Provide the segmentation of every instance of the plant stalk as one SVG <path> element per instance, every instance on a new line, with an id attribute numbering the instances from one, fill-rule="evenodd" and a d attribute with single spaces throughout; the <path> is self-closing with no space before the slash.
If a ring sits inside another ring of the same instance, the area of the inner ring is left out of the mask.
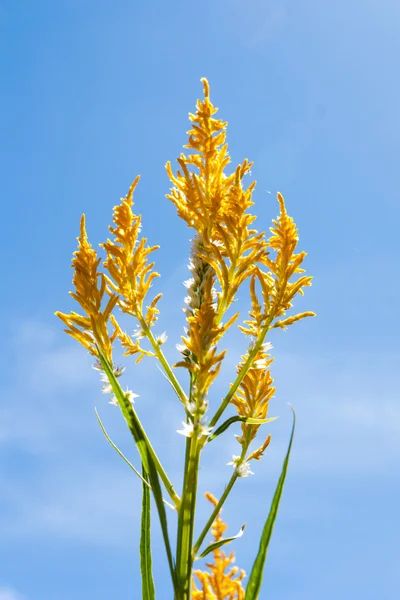
<path id="1" fill-rule="evenodd" d="M 161 464 L 159 459 L 150 442 L 133 406 L 125 399 L 125 394 L 113 372 L 113 371 L 107 360 L 102 353 L 98 346 L 100 360 L 106 373 L 111 386 L 118 400 L 126 421 L 139 450 L 143 464 L 147 467 L 144 460 L 144 456 L 140 446 L 144 446 L 153 461 L 155 468 L 176 508 L 178 508 L 181 501 Z"/>
<path id="2" fill-rule="evenodd" d="M 187 439 L 185 465 L 185 472 L 181 503 L 178 514 L 178 529 L 177 542 L 176 565 L 176 578 L 178 589 L 177 600 L 190 600 L 191 596 L 191 583 L 193 560 L 192 548 L 194 533 L 195 511 L 198 479 L 198 475 L 201 447 L 198 440 L 196 431 L 193 431 L 193 437 Z"/>
<path id="3" fill-rule="evenodd" d="M 185 407 L 187 404 L 188 400 L 186 395 L 184 391 L 178 381 L 163 352 L 162 351 L 160 346 L 157 342 L 150 328 L 146 323 L 143 317 L 139 317 L 139 321 L 142 329 L 149 341 L 156 355 L 177 395 Z"/>
<path id="4" fill-rule="evenodd" d="M 274 318 L 274 312 L 272 311 L 262 331 L 261 335 L 255 344 L 246 361 L 227 394 L 209 424 L 210 427 L 214 427 L 225 410 L 247 373 L 253 363 L 254 359 L 262 345 L 269 330 L 271 324 Z"/>

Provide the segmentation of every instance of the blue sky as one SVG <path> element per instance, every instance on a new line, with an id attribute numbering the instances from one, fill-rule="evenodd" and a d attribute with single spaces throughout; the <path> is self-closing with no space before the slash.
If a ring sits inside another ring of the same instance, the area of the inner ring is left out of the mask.
<path id="1" fill-rule="evenodd" d="M 168 331 L 167 355 L 173 362 L 183 325 L 182 307 L 190 233 L 164 196 L 170 187 L 163 166 L 178 155 L 186 139 L 187 115 L 202 92 L 200 76 L 209 78 L 212 99 L 229 123 L 228 139 L 234 164 L 247 157 L 255 162 L 251 173 L 258 182 L 254 196 L 260 229 L 266 229 L 278 212 L 274 195 L 280 189 L 300 229 L 301 248 L 310 253 L 305 264 L 315 283 L 297 306 L 317 312 L 319 316 L 273 336 L 277 393 L 270 410 L 281 418 L 270 426 L 274 443 L 253 477 L 240 481 L 224 512 L 232 534 L 246 521 L 246 534 L 235 545 L 238 564 L 249 571 L 256 550 L 260 522 L 265 518 L 291 429 L 288 400 L 297 407 L 298 427 L 287 484 L 269 555 L 261 599 L 310 600 L 399 598 L 399 521 L 400 406 L 398 397 L 399 329 L 396 311 L 399 293 L 398 234 L 400 214 L 398 201 L 400 8 L 394 0 L 339 0 L 335 2 L 274 0 L 205 0 L 201 3 L 70 0 L 3 1 L 0 8 L 2 80 L 1 107 L 2 123 L 3 289 L 1 304 L 0 503 L 0 600 L 71 600 L 140 598 L 137 545 L 140 514 L 140 485 L 103 439 L 93 414 L 96 405 L 111 435 L 135 461 L 137 457 L 118 410 L 104 402 L 90 359 L 77 343 L 66 337 L 52 312 L 72 309 L 70 264 L 81 212 L 86 212 L 89 237 L 94 245 L 104 240 L 113 207 L 139 172 L 142 177 L 136 196 L 136 210 L 143 215 L 143 231 L 152 244 L 161 244 L 156 261 L 162 276 L 154 288 L 164 293 L 157 332 Z M 140 396 L 136 406 L 173 480 L 179 483 L 184 441 L 175 432 L 181 421 L 181 409 L 151 359 L 136 367 L 130 365 L 124 379 Z M 231 472 L 225 464 L 236 450 L 234 436 L 228 436 L 204 457 L 200 490 L 220 494 Z M 213 389 L 211 401 L 216 403 L 231 379 L 245 340 L 234 331 L 226 341 L 229 351 L 219 384 Z M 161 537 L 154 526 L 155 569 L 159 600 L 171 599 Z M 200 501 L 199 522 L 208 515 L 208 506 Z"/>

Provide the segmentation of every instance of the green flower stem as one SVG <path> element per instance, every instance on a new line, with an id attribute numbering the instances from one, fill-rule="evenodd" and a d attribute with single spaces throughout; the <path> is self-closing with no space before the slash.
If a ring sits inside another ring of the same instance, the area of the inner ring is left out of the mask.
<path id="1" fill-rule="evenodd" d="M 187 440 L 186 446 L 185 471 L 181 504 L 178 513 L 178 524 L 177 545 L 176 562 L 177 600 L 190 600 L 191 596 L 191 581 L 193 560 L 192 549 L 194 530 L 195 511 L 197 491 L 198 475 L 201 447 L 198 440 L 196 431 L 194 431 L 192 437 Z"/>
<path id="2" fill-rule="evenodd" d="M 243 446 L 240 458 L 236 467 L 225 489 L 198 538 L 193 548 L 193 558 L 195 558 L 198 553 L 200 547 L 227 498 L 233 487 L 239 477 L 237 471 L 239 466 L 244 462 L 245 458 L 250 442 L 246 441 L 245 445 Z"/>
<path id="3" fill-rule="evenodd" d="M 238 476 L 235 470 L 222 495 L 218 503 L 214 509 L 204 528 L 200 534 L 193 548 L 193 555 L 194 559 L 197 556 L 199 549 L 216 518 L 224 503 L 238 478 Z"/>
<path id="4" fill-rule="evenodd" d="M 274 318 L 274 311 L 271 311 L 271 314 L 264 327 L 259 338 L 255 344 L 246 361 L 238 375 L 235 381 L 232 385 L 228 393 L 222 402 L 209 424 L 210 427 L 214 427 L 225 410 L 253 363 L 254 359 L 261 347 L 270 328 L 270 326 Z"/>
<path id="5" fill-rule="evenodd" d="M 146 323 L 143 317 L 139 317 L 139 321 L 142 329 L 149 341 L 170 382 L 174 389 L 177 395 L 180 399 L 185 407 L 188 401 L 186 394 L 179 383 L 166 358 L 155 338 L 150 328 Z"/>
<path id="6" fill-rule="evenodd" d="M 126 398 L 125 394 L 113 372 L 112 368 L 98 346 L 97 346 L 100 360 L 106 373 L 113 391 L 117 398 L 129 428 L 139 449 L 142 461 L 148 471 L 148 465 L 146 464 L 145 454 L 143 454 L 142 446 L 144 446 L 154 463 L 155 468 L 176 508 L 178 508 L 181 501 L 162 466 L 160 461 L 149 440 L 134 408 Z"/>

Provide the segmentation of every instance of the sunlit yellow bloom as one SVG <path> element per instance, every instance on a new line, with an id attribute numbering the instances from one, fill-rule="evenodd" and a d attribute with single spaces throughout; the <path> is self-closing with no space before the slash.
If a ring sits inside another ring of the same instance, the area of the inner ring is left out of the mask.
<path id="1" fill-rule="evenodd" d="M 146 246 L 146 238 L 138 239 L 141 228 L 141 216 L 134 214 L 132 210 L 133 202 L 133 194 L 140 179 L 138 175 L 132 184 L 125 198 L 121 198 L 121 203 L 114 207 L 113 219 L 115 226 L 109 226 L 110 231 L 114 236 L 114 242 L 108 239 L 106 243 L 102 244 L 107 254 L 104 264 L 110 275 L 107 281 L 113 291 L 119 294 L 118 304 L 123 312 L 139 317 L 143 314 L 143 302 L 152 282 L 159 274 L 152 270 L 155 262 L 148 263 L 148 255 L 160 247 L 156 246 Z M 158 310 L 154 307 L 161 297 L 159 293 L 150 305 L 145 316 L 145 321 L 150 327 L 155 321 Z"/>
<path id="2" fill-rule="evenodd" d="M 261 419 L 265 419 L 267 415 L 269 406 L 269 401 L 275 393 L 275 389 L 269 367 L 274 360 L 268 353 L 269 346 L 265 345 L 257 352 L 253 366 L 249 368 L 240 386 L 233 397 L 231 402 L 236 406 L 239 416 Z M 247 448 L 256 436 L 259 429 L 262 425 L 254 425 L 242 423 L 242 435 L 237 437 L 238 442 Z M 242 361 L 237 368 L 237 372 L 240 372 L 249 355 L 247 354 L 242 357 Z M 255 452 L 250 458 L 260 458 L 266 447 Z"/>
<path id="3" fill-rule="evenodd" d="M 249 356 L 249 352 L 257 341 L 263 338 L 268 330 L 275 327 L 285 328 L 291 324 L 308 316 L 314 316 L 313 312 L 304 312 L 281 319 L 292 306 L 293 297 L 297 294 L 303 294 L 303 288 L 311 285 L 312 277 L 303 275 L 304 270 L 300 267 L 307 253 L 303 252 L 296 253 L 298 238 L 298 230 L 292 218 L 287 214 L 283 196 L 278 193 L 280 212 L 271 229 L 272 234 L 266 247 L 274 252 L 274 257 L 265 251 L 260 261 L 268 270 L 255 266 L 250 281 L 251 308 L 248 319 L 240 329 L 251 338 L 250 350 L 243 358 L 238 368 L 239 373 Z M 268 404 L 275 391 L 269 367 L 272 361 L 264 343 L 257 353 L 251 366 L 231 401 L 237 408 L 239 415 L 264 419 L 268 410 Z M 242 423 L 242 436 L 237 438 L 241 444 L 247 446 L 255 437 L 260 426 Z M 262 446 L 247 458 L 259 460 L 271 440 L 269 435 Z M 260 288 L 262 301 L 257 291 L 257 283 Z"/>
<path id="4" fill-rule="evenodd" d="M 193 584 L 192 600 L 244 600 L 245 595 L 245 591 L 242 585 L 242 581 L 245 576 L 245 572 L 234 565 L 235 559 L 234 553 L 227 555 L 219 548 L 213 551 L 214 559 L 214 563 L 206 564 L 210 571 L 195 570 L 194 575 L 198 580 L 199 588 L 194 579 Z M 218 514 L 212 528 L 212 533 L 215 541 L 219 541 L 222 538 L 227 526 Z M 205 497 L 216 506 L 217 502 L 215 497 L 208 493 Z"/>
<path id="5" fill-rule="evenodd" d="M 153 270 L 155 262 L 148 262 L 148 257 L 158 246 L 146 246 L 146 238 L 138 239 L 141 228 L 141 216 L 132 213 L 133 195 L 140 178 L 139 175 L 133 182 L 125 198 L 121 198 L 121 203 L 114 207 L 113 219 L 114 225 L 109 228 L 114 237 L 113 241 L 109 239 L 103 245 L 107 255 L 104 264 L 110 276 L 106 278 L 111 291 L 118 294 L 118 304 L 122 311 L 136 317 L 148 327 L 154 326 L 159 312 L 156 305 L 163 294 L 157 294 L 150 303 L 145 310 L 143 304 L 153 280 L 160 275 Z M 138 354 L 138 363 L 145 354 L 154 356 L 154 353 L 142 349 L 138 339 L 134 340 L 117 326 L 117 334 L 125 350 L 125 355 Z"/>
<path id="6" fill-rule="evenodd" d="M 203 246 L 197 256 L 212 267 L 220 285 L 222 292 L 217 292 L 218 302 L 217 314 L 219 320 L 232 302 L 240 284 L 251 274 L 254 264 L 265 254 L 266 244 L 263 235 L 250 227 L 257 218 L 246 211 L 253 205 L 252 196 L 255 185 L 254 181 L 247 189 L 243 189 L 243 179 L 250 171 L 252 165 L 247 159 L 232 173 L 228 175 L 224 172 L 230 161 L 226 139 L 226 130 L 227 122 L 213 118 L 218 109 L 210 102 L 209 85 L 206 79 L 202 79 L 204 87 L 204 100 L 198 100 L 196 113 L 189 115 L 192 125 L 189 133 L 189 140 L 185 147 L 192 151 L 187 157 L 183 153 L 178 160 L 181 170 L 174 174 L 169 161 L 166 167 L 173 186 L 167 197 L 176 205 L 179 216 L 185 220 L 188 226 L 196 230 Z"/>
<path id="7" fill-rule="evenodd" d="M 315 313 L 308 311 L 287 318 L 283 320 L 275 320 L 279 317 L 284 316 L 292 306 L 292 301 L 296 294 L 304 295 L 304 288 L 311 285 L 312 277 L 303 275 L 305 272 L 301 265 L 306 255 L 304 251 L 296 253 L 298 241 L 298 230 L 293 220 L 287 213 L 283 196 L 279 192 L 277 196 L 280 209 L 280 213 L 277 219 L 273 221 L 272 234 L 268 241 L 268 247 L 275 251 L 275 259 L 264 253 L 262 261 L 269 269 L 271 273 L 266 273 L 259 269 L 256 273 L 262 287 L 265 319 L 273 317 L 272 326 L 283 328 L 303 318 L 310 316 L 315 316 Z M 292 279 L 296 275 L 300 276 L 292 282 Z"/>
<path id="8" fill-rule="evenodd" d="M 225 352 L 218 352 L 216 344 L 237 318 L 237 313 L 222 326 L 223 316 L 231 304 L 240 285 L 253 271 L 255 263 L 265 254 L 266 244 L 263 235 L 250 228 L 256 217 L 247 212 L 253 203 L 251 199 L 255 183 L 245 190 L 242 184 L 243 179 L 250 170 L 252 164 L 245 160 L 230 176 L 224 172 L 230 161 L 226 142 L 226 129 L 227 123 L 214 117 L 217 110 L 210 101 L 208 81 L 203 78 L 204 100 L 198 100 L 196 114 L 190 114 L 191 125 L 188 142 L 185 147 L 191 152 L 186 157 L 183 153 L 178 160 L 180 168 L 175 175 L 167 162 L 167 171 L 173 186 L 167 197 L 177 206 L 178 215 L 186 221 L 187 225 L 196 231 L 189 268 L 193 276 L 185 283 L 188 293 L 186 300 L 187 308 L 188 332 L 184 340 L 183 360 L 177 364 L 187 368 L 194 374 L 195 389 L 203 398 L 219 371 Z M 214 288 L 218 281 L 220 292 Z"/>
<path id="9" fill-rule="evenodd" d="M 107 326 L 112 311 L 118 300 L 118 295 L 110 293 L 105 309 L 102 311 L 102 304 L 106 288 L 106 280 L 104 274 L 97 271 L 102 258 L 98 258 L 96 252 L 89 243 L 85 227 L 85 216 L 82 215 L 80 226 L 80 234 L 78 238 L 78 250 L 74 252 L 74 257 L 71 266 L 74 270 L 73 283 L 76 291 L 69 294 L 75 299 L 85 312 L 85 317 L 75 312 L 67 314 L 59 312 L 54 313 L 67 325 L 66 332 L 82 344 L 94 356 L 98 356 L 95 344 L 99 346 L 106 357 L 112 362 L 112 345 L 116 336 L 115 330 L 110 337 Z"/>

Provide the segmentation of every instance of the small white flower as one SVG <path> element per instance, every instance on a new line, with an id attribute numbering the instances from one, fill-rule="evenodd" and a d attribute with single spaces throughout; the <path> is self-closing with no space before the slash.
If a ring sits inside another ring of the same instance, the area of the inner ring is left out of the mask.
<path id="1" fill-rule="evenodd" d="M 193 432 L 194 426 L 192 422 L 188 423 L 182 421 L 183 429 L 179 430 L 176 432 L 186 437 L 191 438 L 193 434 Z"/>
<path id="2" fill-rule="evenodd" d="M 272 342 L 265 342 L 264 344 L 263 342 L 262 348 L 265 353 L 268 353 L 273 347 L 271 343 Z"/>
<path id="3" fill-rule="evenodd" d="M 250 465 L 248 462 L 244 462 L 238 467 L 237 468 L 237 473 L 239 477 L 247 477 L 255 473 L 250 470 Z"/>
<path id="4" fill-rule="evenodd" d="M 108 381 L 104 383 L 103 384 L 101 389 L 103 394 L 112 394 L 113 392 L 113 390 L 111 385 Z"/>
<path id="5" fill-rule="evenodd" d="M 189 278 L 189 279 L 184 281 L 183 284 L 187 290 L 188 289 L 191 288 L 195 282 L 193 278 Z"/>
<path id="6" fill-rule="evenodd" d="M 183 344 L 176 344 L 176 346 L 177 350 L 181 353 L 184 353 L 187 349 L 185 345 Z"/>
<path id="7" fill-rule="evenodd" d="M 177 430 L 178 433 L 185 436 L 189 438 L 193 436 L 194 428 L 194 423 L 192 422 L 187 423 L 182 421 L 183 426 L 183 430 Z M 212 428 L 208 427 L 206 423 L 201 419 L 197 424 L 198 436 L 207 436 L 212 432 Z"/>
<path id="8" fill-rule="evenodd" d="M 162 334 L 156 337 L 156 341 L 159 346 L 161 346 L 167 341 L 168 337 L 166 333 L 167 332 L 163 332 Z"/>
<path id="9" fill-rule="evenodd" d="M 267 360 L 264 358 L 256 360 L 255 360 L 252 365 L 252 368 L 259 369 L 267 369 L 268 367 Z"/>
<path id="10" fill-rule="evenodd" d="M 189 401 L 186 406 L 186 407 L 188 411 L 191 415 L 194 415 L 197 409 L 197 403 L 194 401 Z"/>
<path id="11" fill-rule="evenodd" d="M 116 378 L 118 378 L 122 376 L 126 369 L 127 368 L 123 366 L 113 365 L 113 372 Z"/>
<path id="12" fill-rule="evenodd" d="M 199 422 L 198 426 L 199 432 L 199 436 L 209 436 L 212 431 L 212 427 L 208 427 L 206 423 L 202 418 Z"/>
<path id="13" fill-rule="evenodd" d="M 235 467 L 236 468 L 238 461 L 239 463 L 240 457 L 240 456 L 233 455 L 232 457 L 232 461 L 228 462 L 227 465 L 231 465 Z"/>
<path id="14" fill-rule="evenodd" d="M 251 340 L 248 347 L 248 353 L 250 353 L 254 348 L 256 341 L 257 340 Z"/>
<path id="15" fill-rule="evenodd" d="M 145 336 L 144 332 L 140 329 L 137 329 L 133 331 L 133 337 L 136 339 L 141 339 L 145 337 Z"/>
<path id="16" fill-rule="evenodd" d="M 134 400 L 140 396 L 128 389 L 124 390 L 124 394 L 126 398 L 132 405 L 134 404 Z M 117 398 L 114 395 L 109 402 L 111 404 L 117 406 L 119 405 Z"/>
<path id="17" fill-rule="evenodd" d="M 244 462 L 240 464 L 240 456 L 233 455 L 232 457 L 232 461 L 226 464 L 228 465 L 232 465 L 235 469 L 236 473 L 239 477 L 246 477 L 251 474 L 255 474 L 250 470 L 250 465 L 248 462 Z"/>

